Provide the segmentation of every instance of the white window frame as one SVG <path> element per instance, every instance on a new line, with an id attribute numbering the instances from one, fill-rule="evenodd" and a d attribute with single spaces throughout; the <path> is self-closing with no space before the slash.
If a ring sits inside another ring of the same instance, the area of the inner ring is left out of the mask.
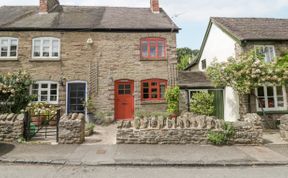
<path id="1" fill-rule="evenodd" d="M 60 51 L 61 47 L 61 42 L 59 38 L 51 37 L 40 37 L 36 38 L 33 38 L 32 43 L 32 59 L 53 59 L 57 60 L 60 59 L 60 55 L 61 55 Z M 49 40 L 49 56 L 47 57 L 48 56 L 43 56 L 43 41 L 45 40 Z M 52 55 L 53 51 L 52 53 L 53 47 L 53 43 L 51 43 L 55 40 L 59 41 L 58 42 L 58 55 L 57 57 L 53 57 Z M 40 56 L 34 56 L 35 41 L 37 40 L 40 40 Z"/>
<path id="2" fill-rule="evenodd" d="M 270 60 L 266 59 L 269 58 L 265 55 L 264 61 L 267 62 L 273 62 L 271 61 L 275 60 L 276 56 L 275 48 L 274 45 L 254 45 L 255 54 L 256 52 L 257 54 L 257 49 L 260 48 L 265 48 L 266 47 L 274 49 L 273 50 L 272 59 L 268 59 Z"/>
<path id="3" fill-rule="evenodd" d="M 38 81 L 34 83 L 37 84 L 38 84 L 38 97 L 37 101 L 34 102 L 46 102 L 50 104 L 58 104 L 59 100 L 59 84 L 58 82 L 50 81 Z M 41 101 L 41 85 L 44 84 L 48 84 L 48 86 L 47 91 L 48 89 L 47 97 L 47 101 Z M 57 97 L 56 101 L 50 101 L 51 84 L 57 84 L 57 94 L 56 98 Z M 30 93 L 31 95 L 32 93 L 33 87 L 31 84 Z"/>
<path id="4" fill-rule="evenodd" d="M 284 86 L 282 86 L 283 98 L 284 106 L 282 107 L 278 107 L 278 103 L 277 90 L 276 86 L 268 85 L 264 85 L 266 86 L 261 86 L 264 88 L 264 92 L 265 106 L 263 107 L 264 111 L 283 111 L 287 110 L 287 98 L 286 87 Z M 270 108 L 269 109 L 268 104 L 267 87 L 273 87 L 273 90 L 275 106 L 274 108 Z M 256 99 L 256 103 L 257 111 L 262 111 L 262 109 L 263 108 L 259 107 L 258 94 L 258 88 L 255 89 L 255 94 L 257 98 Z"/>
<path id="5" fill-rule="evenodd" d="M 12 37 L 0 37 L 0 59 L 17 59 L 18 57 L 18 50 L 19 42 L 18 38 Z M 8 45 L 7 56 L 1 56 L 2 40 L 8 40 Z M 12 40 L 16 40 L 17 41 L 16 56 L 10 56 L 11 46 L 11 42 Z"/>

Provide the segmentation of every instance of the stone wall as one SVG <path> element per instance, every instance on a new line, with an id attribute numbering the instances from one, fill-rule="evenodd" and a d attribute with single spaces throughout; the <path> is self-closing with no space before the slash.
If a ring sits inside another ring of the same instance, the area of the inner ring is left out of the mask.
<path id="1" fill-rule="evenodd" d="M 210 131 L 222 131 L 222 129 L 225 121 L 217 119 L 214 117 L 202 116 L 198 116 L 191 113 L 185 113 L 179 117 L 175 120 L 171 119 L 167 119 L 161 116 L 157 118 L 156 117 L 139 119 L 138 117 L 133 121 L 122 121 L 118 122 L 117 139 L 117 144 L 209 144 L 208 138 L 207 136 Z M 247 114 L 244 119 L 244 121 L 232 123 L 235 128 L 236 134 L 235 132 L 234 138 L 229 141 L 229 143 L 234 144 L 260 144 L 263 142 L 262 135 L 262 128 L 259 116 L 254 114 Z"/>
<path id="2" fill-rule="evenodd" d="M 62 116 L 59 122 L 59 144 L 80 144 L 84 142 L 85 140 L 85 116 L 84 114 L 80 114 L 72 113 L 74 114 L 64 115 Z"/>
<path id="3" fill-rule="evenodd" d="M 151 111 L 165 110 L 166 106 L 166 102 L 158 103 L 143 103 L 141 100 L 141 80 L 152 79 L 164 79 L 168 81 L 169 85 L 175 84 L 176 72 L 176 33 L 164 32 L 125 32 L 121 33 L 107 32 L 49 32 L 45 31 L 41 32 L 14 32 L 0 32 L 0 36 L 7 37 L 16 37 L 19 41 L 18 60 L 1 59 L 0 72 L 14 72 L 20 69 L 28 71 L 34 80 L 39 81 L 50 81 L 59 82 L 59 104 L 64 111 L 66 107 L 66 88 L 67 82 L 76 81 L 85 81 L 88 85 L 88 92 L 95 105 L 98 112 L 114 112 L 114 84 L 116 80 L 125 79 L 129 79 L 134 81 L 134 88 L 135 111 L 138 109 Z M 32 59 L 32 40 L 37 37 L 55 37 L 61 39 L 61 44 L 60 59 L 51 61 L 43 59 L 38 60 Z M 140 56 L 140 39 L 146 37 L 158 37 L 166 39 L 167 49 L 167 60 L 142 60 Z M 94 43 L 91 46 L 86 43 L 88 38 L 92 39 Z M 60 85 L 62 79 L 64 85 Z"/>
<path id="4" fill-rule="evenodd" d="M 288 115 L 285 115 L 280 118 L 280 122 L 281 122 L 279 127 L 280 129 L 280 134 L 282 139 L 286 141 L 288 141 Z"/>
<path id="5" fill-rule="evenodd" d="M 19 138 L 23 137 L 24 129 L 24 114 L 18 114 L 20 115 L 14 114 L 4 114 L 0 115 L 0 141 L 7 142 L 16 142 Z"/>

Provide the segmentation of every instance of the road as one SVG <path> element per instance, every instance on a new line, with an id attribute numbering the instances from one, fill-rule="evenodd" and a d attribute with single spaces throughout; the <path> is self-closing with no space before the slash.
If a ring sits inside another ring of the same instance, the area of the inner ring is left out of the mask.
<path id="1" fill-rule="evenodd" d="M 281 167 L 232 167 L 228 168 L 223 167 L 209 168 L 200 168 L 166 167 L 100 167 L 62 166 L 24 165 L 0 164 L 0 178 L 32 178 L 30 177 L 38 178 L 84 178 L 89 177 L 98 178 L 155 178 L 153 177 L 162 178 L 227 178 L 251 178 L 275 178 L 273 177 L 282 178 L 288 178 L 288 167 L 285 166 Z"/>

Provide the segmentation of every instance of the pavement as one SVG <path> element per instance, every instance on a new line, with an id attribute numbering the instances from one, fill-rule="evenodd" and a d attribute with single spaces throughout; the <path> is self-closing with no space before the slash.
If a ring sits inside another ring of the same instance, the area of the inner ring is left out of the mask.
<path id="1" fill-rule="evenodd" d="M 10 144 L 0 143 L 0 163 L 38 164 L 49 165 L 88 166 L 172 166 L 195 167 L 246 166 L 277 166 L 288 165 L 288 145 L 282 144 L 271 144 L 267 146 L 226 146 L 196 145 L 58 145 L 36 144 Z"/>

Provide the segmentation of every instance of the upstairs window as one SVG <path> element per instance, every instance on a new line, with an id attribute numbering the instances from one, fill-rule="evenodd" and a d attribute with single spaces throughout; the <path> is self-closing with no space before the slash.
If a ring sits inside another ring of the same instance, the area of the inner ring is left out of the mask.
<path id="1" fill-rule="evenodd" d="M 41 38 L 37 38 L 33 39 L 33 55 L 32 53 L 33 58 L 59 58 L 60 54 L 60 40 L 56 38 L 48 37 L 43 37 Z"/>
<path id="2" fill-rule="evenodd" d="M 272 62 L 275 57 L 276 57 L 275 50 L 274 46 L 272 45 L 257 45 L 256 47 L 255 45 L 255 50 L 256 54 L 257 54 L 263 57 L 264 61 L 267 62 Z"/>
<path id="3" fill-rule="evenodd" d="M 58 84 L 57 82 L 45 81 L 41 81 L 34 83 L 31 88 L 31 94 L 36 96 L 35 100 L 33 101 L 38 102 L 47 102 L 51 104 L 58 104 Z"/>
<path id="4" fill-rule="evenodd" d="M 201 62 L 201 66 L 202 70 L 205 70 L 207 67 L 207 63 L 206 59 L 203 59 Z"/>
<path id="5" fill-rule="evenodd" d="M 257 106 L 257 110 L 259 111 L 263 110 L 261 109 L 263 106 L 263 109 L 268 111 L 278 110 L 286 110 L 287 108 L 287 101 L 286 90 L 284 86 L 264 86 L 256 89 L 256 96 L 259 98 L 256 100 Z"/>
<path id="6" fill-rule="evenodd" d="M 17 58 L 18 48 L 18 40 L 17 38 L 5 37 L 1 37 L 0 40 L 0 58 Z"/>
<path id="7" fill-rule="evenodd" d="M 142 100 L 160 100 L 164 100 L 165 92 L 167 85 L 167 81 L 165 80 L 155 79 L 151 79 L 149 80 L 144 80 L 141 82 Z"/>
<path id="8" fill-rule="evenodd" d="M 144 59 L 164 59 L 166 58 L 166 43 L 165 39 L 159 38 L 146 38 L 141 40 L 141 58 Z"/>

